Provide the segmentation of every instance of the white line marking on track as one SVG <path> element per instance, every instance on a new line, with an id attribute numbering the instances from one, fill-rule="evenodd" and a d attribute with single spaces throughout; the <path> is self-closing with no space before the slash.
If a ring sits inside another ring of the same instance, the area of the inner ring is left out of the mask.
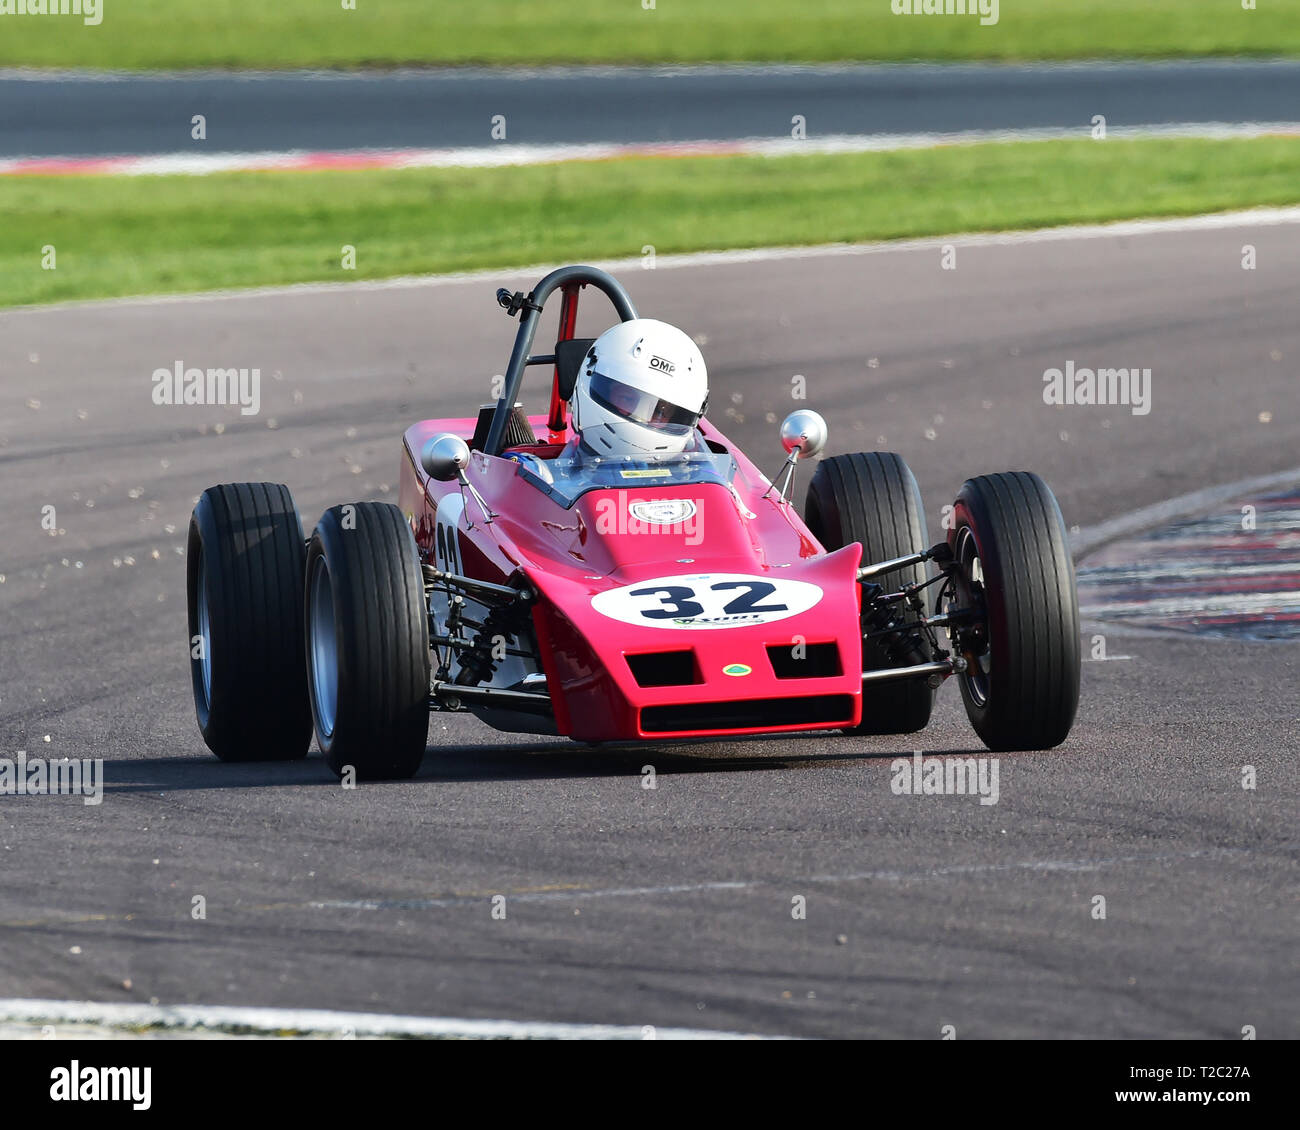
<path id="1" fill-rule="evenodd" d="M 1232 856 L 1244 853 L 1238 849 L 1198 849 L 1167 854 L 1127 856 L 1092 860 L 1034 860 L 1005 863 L 955 865 L 906 871 L 895 869 L 809 876 L 801 881 L 827 884 L 869 881 L 912 882 L 954 877 L 1005 874 L 1019 871 L 1038 872 L 1088 872 L 1130 863 L 1161 862 L 1205 856 Z M 507 891 L 500 892 L 511 902 L 540 903 L 568 903 L 580 899 L 643 897 L 723 891 L 749 891 L 774 885 L 770 880 L 734 880 L 674 884 L 657 886 L 584 889 L 580 888 L 512 894 Z M 440 909 L 484 903 L 492 894 L 486 894 L 374 899 L 320 900 L 305 904 L 308 908 L 320 910 L 359 910 L 363 911 Z"/>
<path id="2" fill-rule="evenodd" d="M 1181 217 L 1119 221 L 1111 223 L 983 233 L 956 233 L 907 240 L 777 247 L 657 255 L 655 271 L 829 257 L 859 256 L 935 249 L 946 243 L 956 243 L 965 248 L 1140 236 L 1300 223 L 1300 206 L 1243 210 Z M 535 282 L 540 275 L 560 265 L 553 263 L 492 268 L 468 272 L 406 276 L 372 280 L 300 283 L 281 286 L 206 291 L 183 294 L 145 295 L 12 307 L 0 311 L 0 319 L 17 312 L 31 313 L 56 312 L 72 309 L 182 304 L 198 302 L 289 297 L 314 294 L 416 289 L 518 279 Z M 641 256 L 596 261 L 590 264 L 612 271 L 645 267 Z"/>
<path id="3" fill-rule="evenodd" d="M 989 144 L 1079 140 L 1088 138 L 1086 127 L 858 135 L 833 135 L 803 139 L 761 137 L 658 142 L 610 142 L 521 144 L 475 147 L 268 151 L 126 155 L 17 157 L 0 159 L 0 175 L 200 176 L 239 171 L 314 171 L 358 169 L 486 168 L 647 157 L 660 158 L 750 156 L 771 158 L 898 151 Z M 1172 139 L 1228 140 L 1300 135 L 1300 122 L 1234 123 L 1200 123 L 1111 127 L 1107 140 Z"/>
<path id="4" fill-rule="evenodd" d="M 1131 863 L 1164 862 L 1210 856 L 1235 856 L 1251 854 L 1243 849 L 1201 849 L 1153 855 L 1116 857 L 1096 860 L 1056 860 L 1020 861 L 1002 864 L 972 864 L 938 867 L 919 872 L 892 871 L 871 871 L 842 875 L 813 876 L 807 881 L 829 883 L 874 880 L 903 882 L 921 879 L 1002 874 L 1024 871 L 1039 873 L 1065 872 L 1070 873 L 1092 872 L 1113 866 Z"/>
<path id="5" fill-rule="evenodd" d="M 557 891 L 511 893 L 507 891 L 493 893 L 504 895 L 510 902 L 562 902 L 608 897 L 628 897 L 730 890 L 747 890 L 759 884 L 753 881 L 712 881 L 699 883 L 641 887 L 590 889 L 575 888 Z M 456 895 L 425 898 L 406 898 L 314 901 L 305 905 L 313 909 L 345 909 L 368 910 L 395 909 L 430 909 L 482 903 L 489 895 Z"/>
<path id="6" fill-rule="evenodd" d="M 1108 519 L 1093 526 L 1085 527 L 1070 535 L 1070 547 L 1073 556 L 1077 561 L 1109 542 L 1168 523 L 1180 518 L 1209 511 L 1224 503 L 1275 489 L 1288 487 L 1300 481 L 1300 466 L 1286 470 L 1202 489 L 1182 495 Z"/>
<path id="7" fill-rule="evenodd" d="M 15 998 L 0 1000 L 0 1023 L 90 1025 L 108 1028 L 158 1028 L 219 1033 L 276 1035 L 285 1031 L 302 1034 L 429 1038 L 612 1040 L 670 1039 L 675 1040 L 760 1039 L 765 1037 L 729 1032 L 667 1027 L 421 1017 L 325 1010 L 205 1005 L 159 1005 L 65 1001 Z"/>

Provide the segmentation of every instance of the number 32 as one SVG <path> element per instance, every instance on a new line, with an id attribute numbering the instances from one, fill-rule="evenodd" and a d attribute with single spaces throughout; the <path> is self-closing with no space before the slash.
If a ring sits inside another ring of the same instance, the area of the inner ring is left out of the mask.
<path id="1" fill-rule="evenodd" d="M 652 596 L 658 598 L 661 607 L 639 610 L 642 616 L 651 620 L 695 618 L 705 613 L 705 607 L 694 599 L 698 594 L 691 586 L 663 586 L 631 590 L 630 596 Z M 727 581 L 712 584 L 708 591 L 715 592 L 740 589 L 745 590 L 727 602 L 721 611 L 725 615 L 739 615 L 788 611 L 788 605 L 759 603 L 776 592 L 776 586 L 764 581 Z"/>

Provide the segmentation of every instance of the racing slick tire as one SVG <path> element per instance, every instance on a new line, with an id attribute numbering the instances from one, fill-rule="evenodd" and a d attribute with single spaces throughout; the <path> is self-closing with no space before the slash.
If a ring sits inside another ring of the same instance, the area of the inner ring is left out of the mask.
<path id="1" fill-rule="evenodd" d="M 287 486 L 271 483 L 235 483 L 210 487 L 201 494 L 190 521 L 187 548 L 187 595 L 192 685 L 199 727 L 207 747 L 222 761 L 293 760 L 306 755 L 311 739 L 303 640 L 303 573 L 305 546 L 299 514 Z"/>
<path id="2" fill-rule="evenodd" d="M 955 602 L 969 601 L 984 610 L 986 621 L 971 634 L 956 636 L 953 649 L 967 658 L 968 669 L 957 676 L 968 716 L 980 739 L 993 751 L 1042 750 L 1058 746 L 1070 732 L 1077 708 L 1080 679 L 1079 618 L 1075 573 L 1064 523 L 1056 498 L 1041 478 L 1029 472 L 1008 472 L 967 479 L 956 498 L 949 540 L 957 567 Z"/>
<path id="3" fill-rule="evenodd" d="M 399 508 L 385 503 L 362 502 L 332 507 L 320 519 L 306 553 L 305 613 L 308 690 L 317 742 L 331 769 L 342 778 L 350 767 L 358 780 L 405 779 L 416 774 L 425 752 L 429 717 L 430 647 L 423 577 L 415 539 Z"/>
<path id="4" fill-rule="evenodd" d="M 919 487 L 904 460 L 898 454 L 876 452 L 839 455 L 821 459 L 810 483 L 805 504 L 805 523 L 827 550 L 834 550 L 856 541 L 862 545 L 862 564 L 887 560 L 928 548 L 925 518 Z M 861 734 L 903 734 L 924 729 L 930 719 L 935 693 L 925 679 L 906 679 L 863 685 L 862 723 L 846 732 Z M 926 566 L 920 564 L 887 573 L 873 579 L 890 589 L 926 581 Z M 877 639 L 863 639 L 863 671 L 897 666 L 885 653 Z M 928 640 L 918 642 L 926 663 L 932 659 Z M 901 620 L 911 624 L 918 618 L 912 610 L 904 608 Z"/>

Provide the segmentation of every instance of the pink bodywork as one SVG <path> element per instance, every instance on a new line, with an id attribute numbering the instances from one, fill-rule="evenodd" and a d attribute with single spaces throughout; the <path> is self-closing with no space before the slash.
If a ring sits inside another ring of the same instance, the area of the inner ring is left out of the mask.
<path id="1" fill-rule="evenodd" d="M 520 572 L 541 596 L 533 608 L 534 625 L 559 733 L 590 742 L 729 735 L 847 727 L 861 721 L 862 661 L 857 544 L 829 553 L 816 541 L 790 505 L 779 501 L 758 469 L 706 420 L 700 430 L 716 449 L 725 448 L 739 467 L 734 484 L 752 519 L 743 515 L 729 489 L 715 483 L 588 490 L 568 510 L 522 477 L 518 461 L 472 452 L 467 477 L 498 517 L 484 524 L 473 501 L 458 525 L 460 561 L 466 576 L 502 584 Z M 674 631 L 613 620 L 591 606 L 596 594 L 641 580 L 699 572 L 737 573 L 808 582 L 822 588 L 822 599 L 809 610 L 774 622 L 713 630 Z M 423 560 L 434 562 L 435 515 L 440 498 L 461 491 L 459 485 L 430 479 L 419 465 L 419 451 L 430 436 L 449 431 L 469 440 L 476 422 L 470 418 L 418 422 L 405 433 L 399 505 L 410 522 Z M 654 537 L 605 522 L 597 533 L 597 516 L 655 496 L 694 501 L 697 513 L 692 530 L 656 530 Z M 745 715 L 752 703 L 753 725 L 647 731 L 641 723 L 644 708 L 685 703 L 743 703 Z M 692 648 L 701 682 L 687 686 L 649 687 L 638 685 L 625 656 Z M 777 678 L 767 647 L 802 643 L 835 645 L 841 674 L 811 678 Z M 826 703 L 817 722 L 775 723 L 763 717 L 763 704 L 806 697 Z M 536 432 L 552 442 L 514 450 L 554 455 L 565 436 L 547 430 L 547 416 L 530 417 Z M 741 678 L 723 671 L 750 668 Z"/>

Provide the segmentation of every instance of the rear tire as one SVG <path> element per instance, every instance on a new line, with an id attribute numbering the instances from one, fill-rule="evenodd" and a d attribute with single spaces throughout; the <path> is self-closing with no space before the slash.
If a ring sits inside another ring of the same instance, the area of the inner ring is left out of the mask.
<path id="1" fill-rule="evenodd" d="M 270 482 L 216 485 L 203 492 L 194 510 L 189 528 L 187 552 L 187 593 L 192 685 L 199 727 L 209 749 L 223 761 L 292 760 L 306 755 L 311 738 L 302 636 L 304 539 L 299 515 L 287 486 Z"/>
<path id="2" fill-rule="evenodd" d="M 813 534 L 830 551 L 855 542 L 862 545 L 862 564 L 887 560 L 928 548 L 925 518 L 919 487 L 904 460 L 898 454 L 873 452 L 833 456 L 820 461 L 808 488 L 804 520 Z M 901 734 L 922 730 L 929 722 L 935 693 L 925 679 L 909 679 L 864 686 L 862 723 L 848 732 L 862 734 Z M 921 564 L 889 572 L 873 579 L 891 589 L 926 580 L 926 567 Z M 863 639 L 863 671 L 894 666 L 877 641 Z M 910 623 L 918 617 L 907 609 L 901 619 Z M 927 640 L 923 646 L 927 661 L 932 658 Z"/>
<path id="3" fill-rule="evenodd" d="M 306 648 L 311 711 L 318 743 L 331 769 L 341 777 L 351 766 L 359 780 L 409 778 L 417 772 L 425 752 L 429 718 L 430 654 L 423 577 L 416 545 L 409 526 L 395 505 L 363 502 L 328 509 L 315 529 L 306 557 Z"/>
<path id="4" fill-rule="evenodd" d="M 1076 713 L 1080 681 L 1079 616 L 1074 568 L 1061 511 L 1049 487 L 1036 475 L 1026 472 L 1009 472 L 968 479 L 957 496 L 949 542 L 959 567 L 957 603 L 971 602 L 986 609 L 987 626 L 954 641 L 955 650 L 966 657 L 969 669 L 958 677 L 968 716 L 979 737 L 992 751 L 1041 750 L 1057 746 L 1068 736 Z"/>

